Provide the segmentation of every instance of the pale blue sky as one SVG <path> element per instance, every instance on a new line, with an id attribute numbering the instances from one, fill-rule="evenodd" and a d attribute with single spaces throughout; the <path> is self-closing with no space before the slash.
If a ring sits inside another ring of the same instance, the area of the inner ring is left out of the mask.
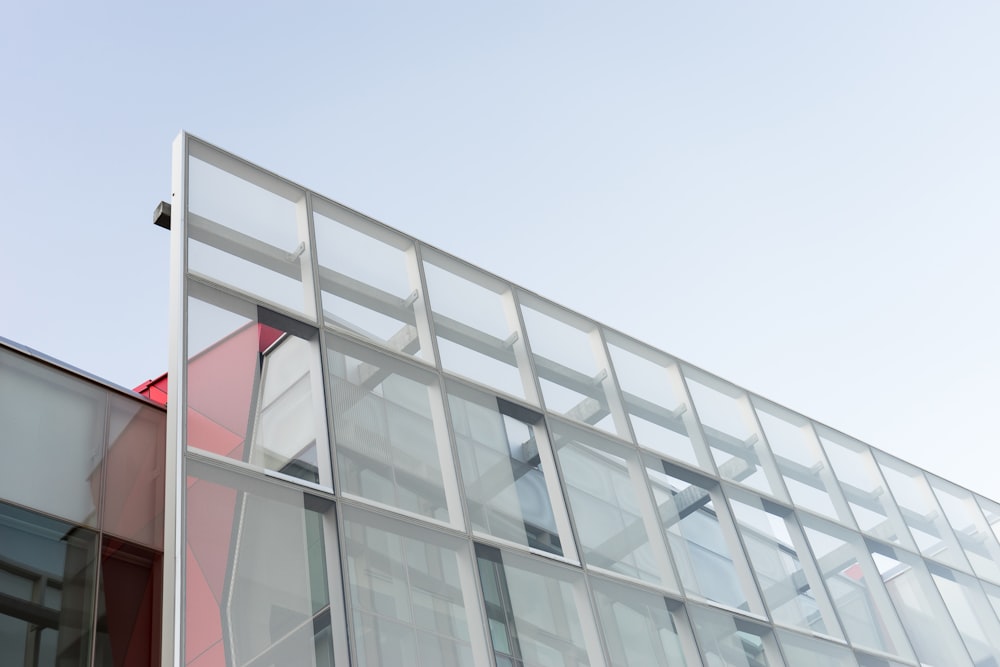
<path id="1" fill-rule="evenodd" d="M 152 208 L 170 195 L 170 142 L 181 128 L 596 319 L 982 493 L 998 498 L 1000 266 L 1000 4 L 993 2 L 548 2 L 419 2 L 257 3 L 7 3 L 0 13 L 0 199 L 4 206 L 0 255 L 0 334 L 125 385 L 136 384 L 166 367 L 167 234 L 151 225 Z"/>

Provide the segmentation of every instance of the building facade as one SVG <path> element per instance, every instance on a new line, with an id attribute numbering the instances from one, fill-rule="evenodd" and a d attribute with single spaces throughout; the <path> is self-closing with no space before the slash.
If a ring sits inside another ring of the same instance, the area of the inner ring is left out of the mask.
<path id="1" fill-rule="evenodd" d="M 162 535 L 142 544 L 162 566 L 162 594 L 153 606 L 163 664 L 202 667 L 433 665 L 495 667 L 669 666 L 706 667 L 982 667 L 1000 665 L 1000 504 L 959 487 L 495 276 L 184 133 L 175 140 L 171 218 L 171 359 L 167 377 L 142 387 L 148 397 L 167 396 L 165 448 L 162 452 Z M 130 539 L 87 515 L 64 515 L 32 499 L 8 498 L 3 481 L 0 496 L 100 533 Z"/>
<path id="2" fill-rule="evenodd" d="M 0 625 L 0 664 L 5 667 L 150 665 L 160 660 L 164 480 L 165 409 L 124 389 L 114 387 L 9 341 L 0 338 Z"/>

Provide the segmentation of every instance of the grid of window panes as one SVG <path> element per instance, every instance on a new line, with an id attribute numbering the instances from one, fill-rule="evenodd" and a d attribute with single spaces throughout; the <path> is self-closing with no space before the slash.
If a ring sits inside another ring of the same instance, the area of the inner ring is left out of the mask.
<path id="1" fill-rule="evenodd" d="M 576 666 L 688 665 L 748 667 L 788 665 L 975 667 L 1000 664 L 1000 506 L 542 298 L 184 134 L 178 138 L 173 229 L 184 269 L 176 286 L 186 343 L 181 404 L 174 404 L 185 460 L 183 664 L 198 667 L 277 664 Z"/>

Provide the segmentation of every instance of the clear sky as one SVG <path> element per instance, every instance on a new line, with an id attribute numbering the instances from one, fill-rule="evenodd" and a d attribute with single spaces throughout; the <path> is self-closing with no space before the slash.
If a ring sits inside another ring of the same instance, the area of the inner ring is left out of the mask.
<path id="1" fill-rule="evenodd" d="M 526 287 L 770 398 L 991 497 L 1000 499 L 1000 351 L 997 344 L 1000 321 L 1000 3 L 930 0 L 806 2 L 445 2 L 211 3 L 207 2 L 6 2 L 0 12 L 0 226 L 0 334 L 129 387 L 166 368 L 168 234 L 151 224 L 155 203 L 170 198 L 170 142 L 181 128 Z"/>

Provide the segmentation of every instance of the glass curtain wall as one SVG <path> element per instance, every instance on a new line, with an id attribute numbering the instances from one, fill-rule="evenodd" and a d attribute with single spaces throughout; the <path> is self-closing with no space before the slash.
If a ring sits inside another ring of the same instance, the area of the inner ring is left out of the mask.
<path id="1" fill-rule="evenodd" d="M 96 665 L 102 667 L 135 667 L 160 664 L 158 601 L 162 588 L 160 572 L 163 545 L 165 413 L 162 408 L 116 389 L 83 378 L 23 350 L 8 347 L 0 340 L 0 506 L 0 665 L 16 667 L 61 667 L 65 665 Z"/>
<path id="2" fill-rule="evenodd" d="M 177 614 L 168 619 L 169 655 L 196 667 L 276 664 L 550 666 L 584 665 L 845 666 L 1000 664 L 1000 506 L 562 307 L 194 138 L 182 134 L 176 145 L 174 217 L 174 332 L 181 344 L 171 368 L 172 476 L 177 519 L 168 529 Z M 77 520 L 86 525 L 94 509 L 83 504 Z"/>

